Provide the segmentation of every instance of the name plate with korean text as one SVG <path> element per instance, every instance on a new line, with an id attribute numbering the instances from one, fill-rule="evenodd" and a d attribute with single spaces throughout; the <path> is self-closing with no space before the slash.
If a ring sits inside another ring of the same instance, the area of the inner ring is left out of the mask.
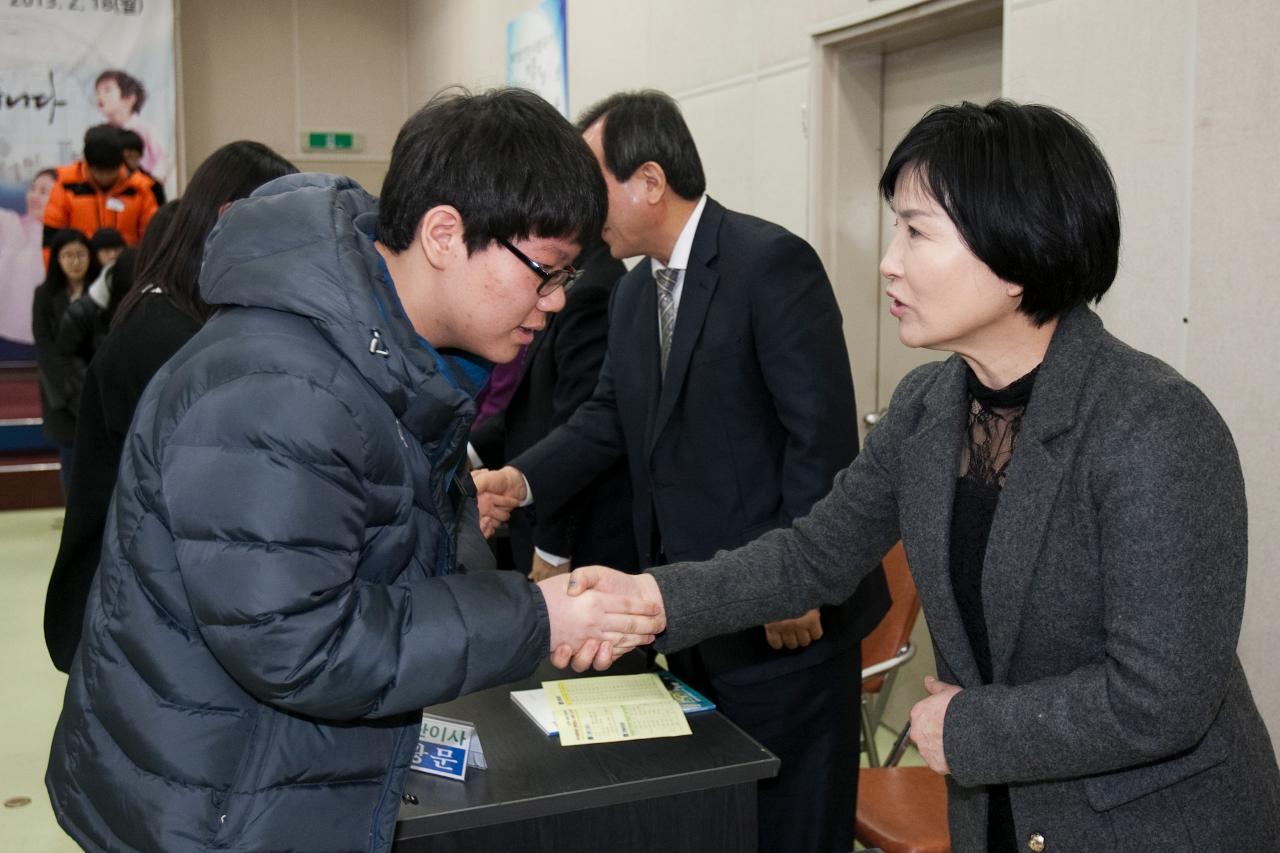
<path id="1" fill-rule="evenodd" d="M 419 737 L 410 769 L 464 782 L 468 765 L 483 769 L 487 767 L 478 735 L 471 723 L 428 714 L 423 714 Z"/>

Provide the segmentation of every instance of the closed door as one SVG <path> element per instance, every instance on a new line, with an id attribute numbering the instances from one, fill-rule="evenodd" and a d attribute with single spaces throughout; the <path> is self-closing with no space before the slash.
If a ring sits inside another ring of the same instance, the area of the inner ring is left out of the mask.
<path id="1" fill-rule="evenodd" d="M 882 84 L 883 88 L 881 170 L 885 167 L 894 148 L 918 120 L 934 106 L 969 101 L 982 104 L 999 97 L 1001 89 L 1001 28 L 997 26 L 948 38 L 885 54 L 883 58 Z M 867 411 L 879 411 L 888 406 L 894 388 L 911 369 L 924 363 L 946 357 L 947 353 L 905 347 L 897 337 L 897 320 L 890 315 L 888 302 L 878 270 L 873 271 L 879 295 L 877 315 L 876 388 L 873 410 L 871 396 L 861 396 Z M 881 202 L 880 252 L 882 256 L 893 236 L 894 215 L 887 203 Z"/>

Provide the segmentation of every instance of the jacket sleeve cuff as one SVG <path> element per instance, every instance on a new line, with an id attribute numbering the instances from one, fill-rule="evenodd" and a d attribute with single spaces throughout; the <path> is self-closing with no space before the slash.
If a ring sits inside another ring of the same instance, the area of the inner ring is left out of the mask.
<path id="1" fill-rule="evenodd" d="M 943 751 L 952 777 L 962 786 L 969 787 L 1001 783 L 1002 779 L 1000 749 L 994 749 L 988 730 L 979 720 L 989 711 L 995 693 L 1002 690 L 999 686 L 985 685 L 962 690 L 954 696 L 948 705 L 943 724 Z"/>
<path id="2" fill-rule="evenodd" d="M 549 617 L 545 601 L 538 588 L 517 572 L 479 572 L 442 578 L 449 586 L 463 616 L 462 628 L 466 633 L 466 669 L 460 695 L 526 677 L 549 655 L 550 637 Z"/>
<path id="3" fill-rule="evenodd" d="M 535 552 L 540 558 L 554 567 L 559 567 L 569 562 L 570 558 L 565 556 L 561 556 L 547 552 L 540 548 L 535 547 Z"/>

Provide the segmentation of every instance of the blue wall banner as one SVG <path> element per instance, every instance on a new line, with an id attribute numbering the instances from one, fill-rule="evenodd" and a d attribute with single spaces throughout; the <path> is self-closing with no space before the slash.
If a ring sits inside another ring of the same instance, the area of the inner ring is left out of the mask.
<path id="1" fill-rule="evenodd" d="M 530 89 L 548 101 L 567 117 L 568 112 L 567 48 L 565 0 L 545 0 L 541 4 L 510 21 L 507 28 L 507 84 Z"/>

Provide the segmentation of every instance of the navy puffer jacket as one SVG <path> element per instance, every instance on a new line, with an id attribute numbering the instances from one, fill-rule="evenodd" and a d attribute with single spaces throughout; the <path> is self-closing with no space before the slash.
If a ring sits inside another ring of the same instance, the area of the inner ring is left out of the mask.
<path id="1" fill-rule="evenodd" d="M 515 573 L 454 574 L 461 461 L 475 406 L 446 363 L 418 337 L 405 317 L 370 238 L 377 202 L 349 179 L 298 174 L 273 182 L 231 209 L 210 238 L 200 284 L 207 302 L 224 306 L 151 382 L 139 406 L 124 453 L 79 652 L 73 665 L 46 780 L 58 820 L 88 850 L 376 851 L 389 849 L 422 706 L 527 675 L 549 649 L 547 615 L 538 590 Z"/>

